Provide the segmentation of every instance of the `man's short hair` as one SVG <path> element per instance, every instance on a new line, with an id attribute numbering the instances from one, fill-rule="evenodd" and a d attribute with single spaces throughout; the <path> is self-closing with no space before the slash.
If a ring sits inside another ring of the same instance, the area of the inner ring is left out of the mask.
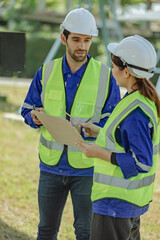
<path id="1" fill-rule="evenodd" d="M 63 34 L 65 35 L 66 39 L 67 40 L 70 33 L 68 30 L 64 29 Z"/>

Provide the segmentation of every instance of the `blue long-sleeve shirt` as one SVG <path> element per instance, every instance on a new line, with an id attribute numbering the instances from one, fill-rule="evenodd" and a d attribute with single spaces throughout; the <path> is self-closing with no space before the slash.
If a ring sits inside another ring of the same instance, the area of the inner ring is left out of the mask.
<path id="1" fill-rule="evenodd" d="M 67 63 L 66 58 L 65 56 L 63 59 L 63 72 L 65 84 L 66 96 L 66 101 L 67 113 L 72 103 L 73 99 L 79 83 L 82 77 L 87 65 L 87 63 L 86 63 L 78 70 L 74 73 L 72 73 Z M 71 176 L 92 176 L 93 174 L 93 168 L 87 169 L 80 169 L 80 170 L 72 168 L 69 164 L 67 160 L 67 156 L 65 152 L 63 154 L 60 161 L 56 166 L 52 167 L 46 165 L 40 161 L 40 168 L 41 170 L 60 175 Z M 36 107 L 40 107 L 42 106 L 41 97 L 40 97 L 42 90 L 41 79 L 42 81 L 42 69 L 40 66 L 40 68 L 36 73 L 31 84 L 27 95 L 25 99 L 24 103 L 30 106 L 32 106 L 35 104 Z M 112 75 L 111 76 L 110 86 L 109 93 L 109 97 L 107 101 L 104 106 L 102 113 L 111 113 L 117 103 L 120 99 L 120 93 L 119 88 L 116 84 L 116 82 Z M 24 118 L 25 123 L 29 125 L 34 128 L 38 128 L 38 126 L 34 123 L 30 113 L 32 109 L 22 107 L 21 113 Z M 106 117 L 99 122 L 99 126 L 103 127 L 108 118 L 109 117 Z M 89 54 L 87 58 L 90 58 Z"/>
<path id="2" fill-rule="evenodd" d="M 138 166 L 135 158 L 137 158 L 139 162 L 146 165 L 151 167 L 153 163 L 152 157 L 153 155 L 153 147 L 152 140 L 153 128 L 147 115 L 139 108 L 137 108 L 121 123 L 120 128 L 117 129 L 116 134 L 116 139 L 120 145 L 124 147 L 126 153 L 116 153 L 115 156 L 118 165 L 121 169 L 125 179 L 138 175 L 141 172 L 146 172 Z M 93 212 L 98 213 L 96 214 L 106 215 L 114 217 L 127 218 L 134 218 L 140 216 L 148 210 L 149 205 L 142 207 L 137 206 L 121 200 L 115 199 L 104 199 L 93 203 Z"/>

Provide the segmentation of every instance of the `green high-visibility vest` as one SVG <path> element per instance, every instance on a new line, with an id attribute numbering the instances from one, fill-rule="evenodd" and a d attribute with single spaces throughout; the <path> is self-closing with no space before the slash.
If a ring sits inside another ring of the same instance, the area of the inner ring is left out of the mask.
<path id="1" fill-rule="evenodd" d="M 101 118 L 106 117 L 102 116 L 101 112 L 105 102 L 108 96 L 110 80 L 110 69 L 103 64 L 91 58 L 89 62 L 79 85 L 76 92 L 72 106 L 70 112 L 71 115 L 82 123 L 84 123 L 88 121 L 93 122 L 99 122 Z M 66 97 L 64 81 L 63 77 L 62 64 L 62 58 L 60 58 L 48 63 L 43 66 L 42 79 L 42 92 L 41 97 L 44 108 L 46 113 L 50 115 L 59 117 L 66 118 L 66 114 L 62 112 L 62 109 L 66 110 Z M 89 168 L 93 167 L 93 158 L 88 161 L 85 156 L 79 149 L 68 146 L 67 147 L 62 144 L 55 142 L 54 140 L 47 130 L 42 126 L 41 129 L 41 135 L 39 145 L 39 152 L 41 161 L 49 166 L 53 166 L 57 164 L 60 160 L 62 154 L 64 150 L 67 151 L 69 164 L 74 168 L 78 169 L 82 169 Z M 76 124 L 71 118 L 70 120 L 71 123 Z"/>
<path id="2" fill-rule="evenodd" d="M 106 198 L 114 198 L 123 200 L 129 202 L 138 206 L 145 206 L 152 200 L 157 158 L 158 154 L 159 144 L 159 135 L 160 131 L 159 120 L 157 115 L 157 111 L 155 103 L 141 95 L 139 91 L 135 91 L 123 98 L 117 105 L 113 111 L 103 129 L 101 129 L 97 139 L 96 144 L 106 149 L 111 152 L 120 153 L 124 153 L 125 151 L 122 145 L 121 147 L 116 140 L 115 135 L 116 130 L 119 126 L 119 125 L 132 111 L 138 107 L 140 107 L 145 114 L 150 118 L 150 122 L 153 126 L 154 130 L 152 141 L 153 145 L 153 166 L 151 167 L 148 166 L 139 162 L 137 158 L 135 157 L 136 164 L 146 171 L 146 173 L 140 173 L 136 176 L 128 179 L 125 179 L 121 170 L 120 167 L 103 160 L 95 159 L 94 164 L 94 181 L 92 189 L 92 201 L 94 201 Z"/>

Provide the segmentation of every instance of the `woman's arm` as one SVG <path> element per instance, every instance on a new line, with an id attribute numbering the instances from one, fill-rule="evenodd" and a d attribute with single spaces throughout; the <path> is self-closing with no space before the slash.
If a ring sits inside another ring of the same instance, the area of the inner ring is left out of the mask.
<path id="1" fill-rule="evenodd" d="M 115 156 L 117 162 L 125 178 L 128 178 L 133 177 L 139 174 L 139 173 L 146 172 L 150 171 L 151 168 L 153 163 L 153 151 L 152 136 L 153 128 L 150 128 L 150 121 L 146 114 L 139 108 L 137 108 L 126 118 L 120 127 L 121 138 L 120 145 L 124 145 L 123 146 L 125 150 L 125 153 L 116 153 Z"/>
<path id="2" fill-rule="evenodd" d="M 84 154 L 86 156 L 89 158 L 98 158 L 106 161 L 111 162 L 111 152 L 110 152 L 105 149 L 104 149 L 101 147 L 93 143 L 88 143 L 82 142 L 77 140 L 76 143 L 76 144 L 81 150 Z"/>

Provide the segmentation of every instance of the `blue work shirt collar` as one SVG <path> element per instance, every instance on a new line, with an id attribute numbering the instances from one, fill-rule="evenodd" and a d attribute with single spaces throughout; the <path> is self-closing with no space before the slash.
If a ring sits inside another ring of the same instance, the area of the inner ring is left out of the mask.
<path id="1" fill-rule="evenodd" d="M 70 74 L 68 73 L 72 74 L 72 73 L 68 65 L 66 58 L 66 53 L 65 56 L 63 58 L 63 64 L 62 62 L 63 66 L 63 72 L 64 76 L 66 74 Z M 87 61 L 81 68 L 77 70 L 74 74 L 79 75 L 77 76 L 81 77 L 83 72 L 84 72 L 85 69 L 87 64 L 89 63 Z M 88 61 L 91 57 L 88 53 L 87 55 Z"/>

